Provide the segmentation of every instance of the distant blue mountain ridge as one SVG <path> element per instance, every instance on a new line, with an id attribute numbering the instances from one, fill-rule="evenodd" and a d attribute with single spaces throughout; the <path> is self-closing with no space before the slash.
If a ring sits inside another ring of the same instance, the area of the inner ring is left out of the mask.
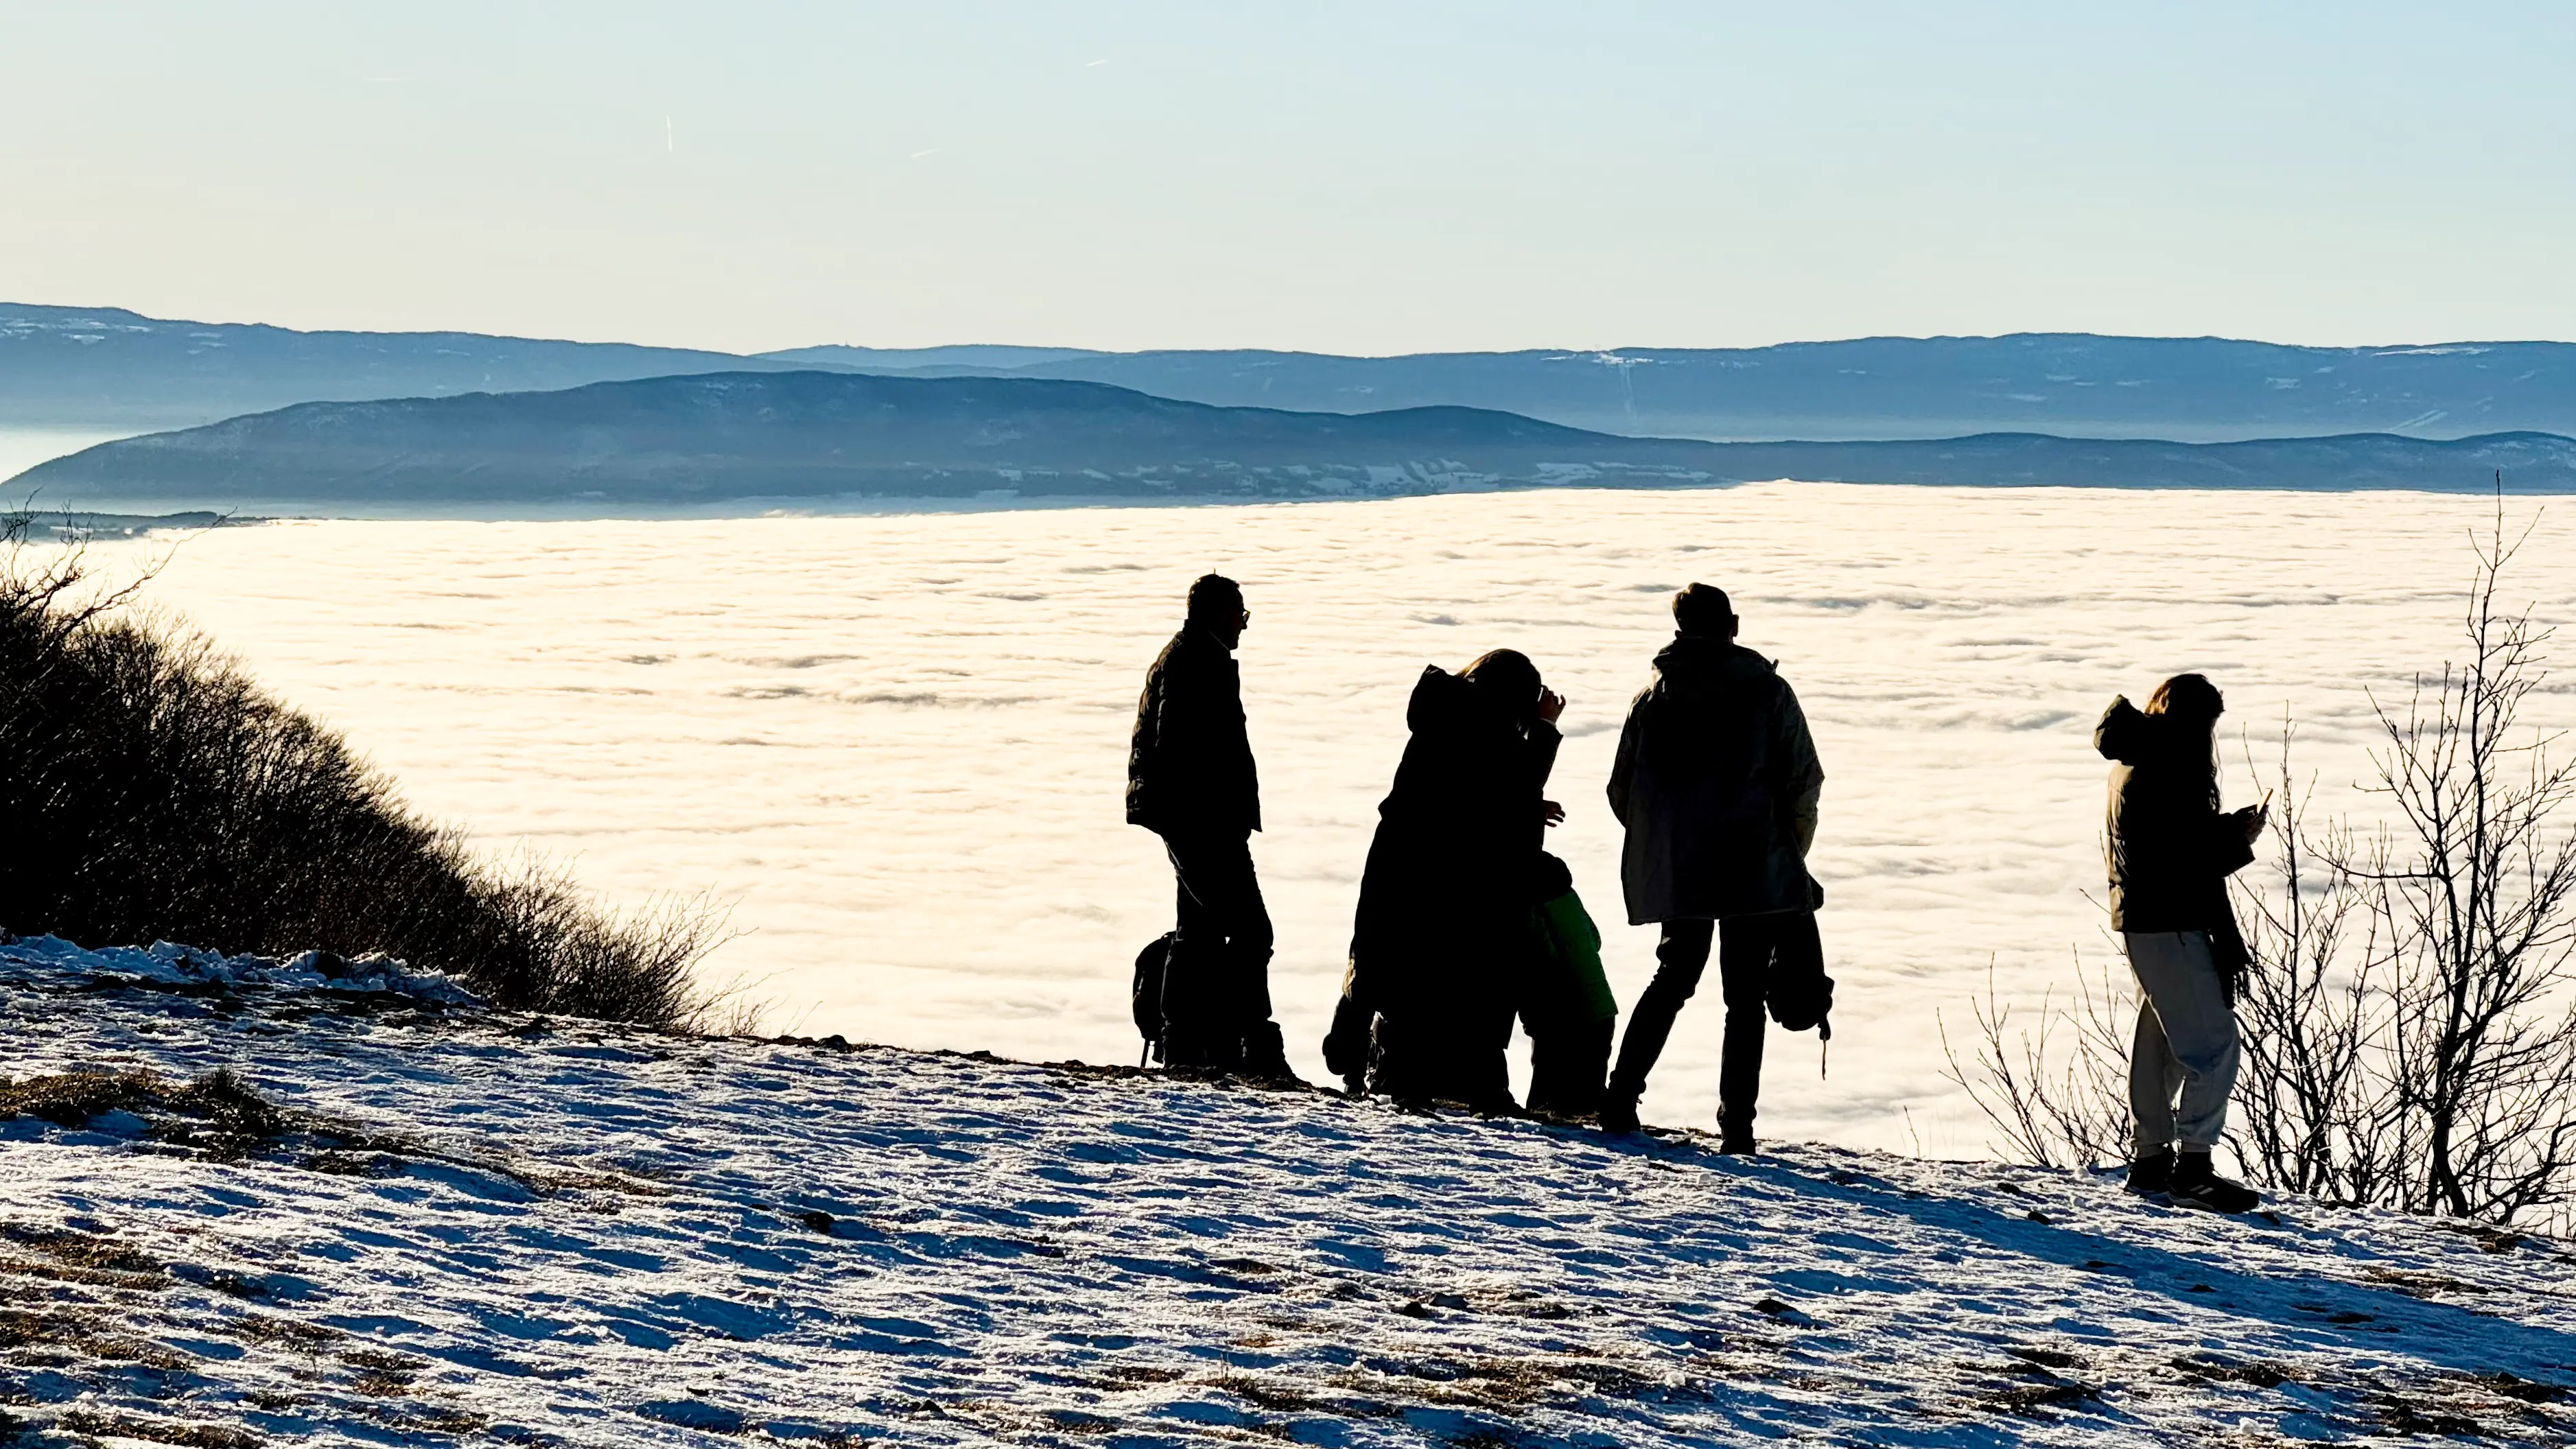
<path id="1" fill-rule="evenodd" d="M 2132 487 L 2485 489 L 2500 469 L 2512 491 L 2576 491 L 2576 440 L 2529 430 L 2438 440 L 2379 433 L 2208 443 L 1993 433 L 1945 439 L 1729 443 L 1597 433 L 1491 409 L 1435 405 L 1358 413 L 1207 405 L 1094 382 L 1010 376 L 731 371 L 583 385 L 564 390 L 353 402 L 309 402 L 214 424 L 105 443 L 22 472 L 8 487 L 58 508 L 175 510 L 229 507 L 354 512 L 667 509 L 765 501 L 821 507 L 841 500 L 970 498 L 995 495 L 1076 500 L 1371 497 L 1507 487 L 1708 485 L 1772 479 L 2005 486 L 2058 484 Z"/>
<path id="2" fill-rule="evenodd" d="M 1307 412 L 1363 413 L 1425 407 L 1478 407 L 1606 434 L 1716 440 L 1894 440 L 2004 432 L 2205 442 L 2382 432 L 2439 440 L 2521 430 L 2576 435 L 2576 343 L 2507 341 L 2326 349 L 2224 339 L 2027 334 L 1998 337 L 1875 338 L 1736 349 L 1615 348 L 1357 357 L 1251 350 L 1114 352 L 985 344 L 903 350 L 823 345 L 747 357 L 709 351 L 444 333 L 308 332 L 265 326 L 158 320 L 119 309 L 0 304 L 0 428 L 181 428 L 300 403 L 572 389 L 589 383 L 720 372 L 821 371 L 929 377 L 981 376 L 1108 383 L 1174 401 Z"/>
<path id="3" fill-rule="evenodd" d="M 2576 344 L 2539 342 L 2324 349 L 2222 339 L 2026 334 L 1998 337 L 1876 338 L 1737 349 L 1621 348 L 1363 358 L 1259 351 L 1092 354 L 1000 367 L 925 363 L 914 374 L 996 373 L 1108 382 L 1161 396 L 1226 405 L 1348 411 L 1443 405 L 1483 406 L 1597 431 L 1724 441 L 1910 439 L 1998 431 L 2205 441 L 2382 431 L 2438 439 L 2517 429 L 2576 435 Z"/>

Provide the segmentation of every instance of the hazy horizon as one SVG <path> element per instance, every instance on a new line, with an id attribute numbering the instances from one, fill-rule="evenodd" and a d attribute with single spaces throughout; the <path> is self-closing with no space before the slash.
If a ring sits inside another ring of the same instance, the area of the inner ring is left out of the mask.
<path id="1" fill-rule="evenodd" d="M 907 353 L 972 348 L 1002 348 L 1128 355 L 1170 351 L 1259 352 L 1370 359 L 1536 353 L 1597 353 L 1759 350 L 1765 348 L 1880 341 L 1997 340 L 2020 336 L 2093 336 L 2152 341 L 2207 341 L 2328 350 L 2395 350 L 2450 346 L 2503 346 L 2536 343 L 2576 344 L 2576 329 L 2565 336 L 2453 336 L 2393 337 L 2367 341 L 2321 342 L 2227 333 L 2107 333 L 2083 330 L 2025 328 L 2006 331 L 1927 333 L 1888 332 L 1792 337 L 1757 343 L 1629 342 L 1569 344 L 1530 342 L 1479 348 L 1436 348 L 1390 351 L 1337 351 L 1214 342 L 1183 347 L 1107 347 L 1060 341 L 977 337 L 899 344 L 837 339 L 784 344 L 751 351 L 733 351 L 692 342 L 632 334 L 580 336 L 526 332 L 484 332 L 459 326 L 369 327 L 323 323 L 288 325 L 262 316 L 163 315 L 115 302 L 65 302 L 42 298 L 0 297 L 0 305 L 42 306 L 74 311 L 125 311 L 160 322 L 232 326 L 267 326 L 295 332 L 394 335 L 470 334 L 518 341 L 616 345 L 719 352 L 750 359 L 834 347 L 876 352 Z"/>
<path id="2" fill-rule="evenodd" d="M 1216 342 L 1179 347 L 1108 347 L 1056 340 L 972 337 L 899 344 L 835 338 L 738 351 L 661 337 L 629 334 L 574 335 L 483 331 L 457 326 L 370 327 L 322 322 L 290 325 L 263 316 L 163 315 L 119 302 L 65 301 L 28 297 L 0 297 L 0 305 L 40 306 L 73 311 L 124 311 L 159 322 L 233 326 L 267 326 L 295 332 L 422 336 L 452 334 L 489 336 L 518 341 L 613 345 L 718 352 L 750 359 L 826 348 L 895 353 L 987 348 L 1131 355 L 1170 351 L 1259 352 L 1365 359 L 1539 353 L 1596 354 L 1696 351 L 1740 351 L 1878 341 L 1997 340 L 2021 336 L 2090 336 L 2149 341 L 2211 341 L 2306 349 L 2384 351 L 2451 346 L 2504 346 L 2535 343 L 2576 344 L 2576 328 L 2566 336 L 2453 336 L 2391 337 L 2365 341 L 2324 342 L 2211 332 L 2109 333 L 2079 329 L 2024 329 L 1935 333 L 1886 332 L 1790 337 L 1759 343 L 1656 342 L 1578 343 L 1525 342 L 1477 348 L 1432 348 L 1390 351 L 1341 351 Z"/>

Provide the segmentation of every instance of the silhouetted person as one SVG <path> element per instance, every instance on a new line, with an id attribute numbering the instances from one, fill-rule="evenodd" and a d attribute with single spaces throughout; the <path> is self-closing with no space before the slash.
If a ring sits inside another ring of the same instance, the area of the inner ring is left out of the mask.
<path id="1" fill-rule="evenodd" d="M 2267 813 L 2256 805 L 2221 814 L 2213 732 L 2224 698 L 2205 676 L 2184 673 L 2158 685 L 2143 712 L 2117 697 L 2094 732 L 2097 750 L 2111 761 L 2106 838 L 2112 928 L 2120 932 L 2142 994 L 2128 1082 L 2136 1134 L 2127 1186 L 2139 1194 L 2225 1212 L 2249 1211 L 2260 1195 L 2214 1173 L 2210 1153 L 2224 1131 L 2228 1102 L 2241 1060 L 2232 1002 L 2248 956 L 2226 890 L 2227 877 L 2250 862 Z"/>
<path id="2" fill-rule="evenodd" d="M 1157 657 L 1140 698 L 1129 768 L 1127 819 L 1162 836 L 1177 880 L 1177 919 L 1161 983 L 1162 1055 L 1166 1065 L 1289 1077 L 1280 1030 L 1272 1020 L 1267 975 L 1274 935 L 1248 850 L 1248 835 L 1260 828 L 1257 776 L 1248 738 L 1234 651 L 1251 618 L 1236 582 L 1210 573 L 1191 585 L 1186 623 Z"/>
<path id="3" fill-rule="evenodd" d="M 1342 1001 L 1325 1047 L 1328 1065 L 1355 1087 L 1407 1101 L 1448 1100 L 1487 1110 L 1511 1109 L 1506 1050 L 1519 995 L 1536 944 L 1533 908 L 1545 828 L 1563 815 L 1542 793 L 1561 741 L 1554 723 L 1563 706 L 1526 655 L 1498 649 L 1454 675 L 1428 666 L 1410 696 L 1407 719 L 1411 734 L 1367 857 Z"/>
<path id="4" fill-rule="evenodd" d="M 1802 862 L 1814 837 L 1823 773 L 1797 698 L 1769 661 L 1734 642 L 1740 624 L 1724 591 L 1696 582 L 1673 598 L 1677 635 L 1655 658 L 1655 681 L 1636 698 L 1623 731 L 1608 791 L 1611 807 L 1626 829 L 1621 876 L 1630 924 L 1661 923 L 1657 972 L 1633 1009 L 1599 1115 L 1605 1130 L 1636 1131 L 1636 1105 L 1681 1008 L 1696 990 L 1717 937 L 1725 1010 L 1719 1113 L 1722 1152 L 1751 1153 L 1766 1026 L 1766 999 L 1776 969 L 1822 970 L 1813 911 L 1819 896 Z"/>
<path id="5" fill-rule="evenodd" d="M 1522 987 L 1519 1018 L 1531 1042 L 1531 1077 L 1525 1102 L 1530 1112 L 1562 1118 L 1588 1118 L 1599 1113 L 1617 1018 L 1617 1004 L 1607 982 L 1600 955 L 1602 936 L 1574 889 L 1569 868 L 1555 855 L 1542 853 L 1534 895 L 1536 952 Z"/>

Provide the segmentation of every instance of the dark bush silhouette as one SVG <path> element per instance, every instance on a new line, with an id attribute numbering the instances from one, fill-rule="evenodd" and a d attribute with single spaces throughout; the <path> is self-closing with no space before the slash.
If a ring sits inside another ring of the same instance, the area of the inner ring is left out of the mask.
<path id="1" fill-rule="evenodd" d="M 355 955 L 378 950 L 459 977 L 501 1006 L 676 1027 L 694 1026 L 714 1005 L 694 987 L 690 968 L 717 939 L 717 921 L 702 904 L 681 904 L 622 919 L 597 913 L 559 872 L 531 864 L 505 875 L 474 859 L 454 834 L 424 822 L 332 731 L 275 700 L 201 636 L 130 615 L 128 590 L 102 595 L 85 588 L 79 553 L 26 549 L 10 526 L 0 567 L 0 929 L 98 944 L 173 940 L 234 953 L 284 954 L 314 948 Z"/>

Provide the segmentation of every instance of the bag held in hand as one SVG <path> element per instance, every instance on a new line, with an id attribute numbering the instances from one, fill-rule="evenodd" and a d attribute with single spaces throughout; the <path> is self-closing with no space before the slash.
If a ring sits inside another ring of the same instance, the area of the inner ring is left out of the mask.
<path id="1" fill-rule="evenodd" d="M 1831 1040 L 1830 1015 L 1833 1004 L 1834 981 L 1825 971 L 1814 912 L 1800 912 L 1784 924 L 1770 966 L 1765 1000 L 1771 1017 L 1780 1027 L 1793 1032 L 1815 1029 L 1823 1042 Z"/>

